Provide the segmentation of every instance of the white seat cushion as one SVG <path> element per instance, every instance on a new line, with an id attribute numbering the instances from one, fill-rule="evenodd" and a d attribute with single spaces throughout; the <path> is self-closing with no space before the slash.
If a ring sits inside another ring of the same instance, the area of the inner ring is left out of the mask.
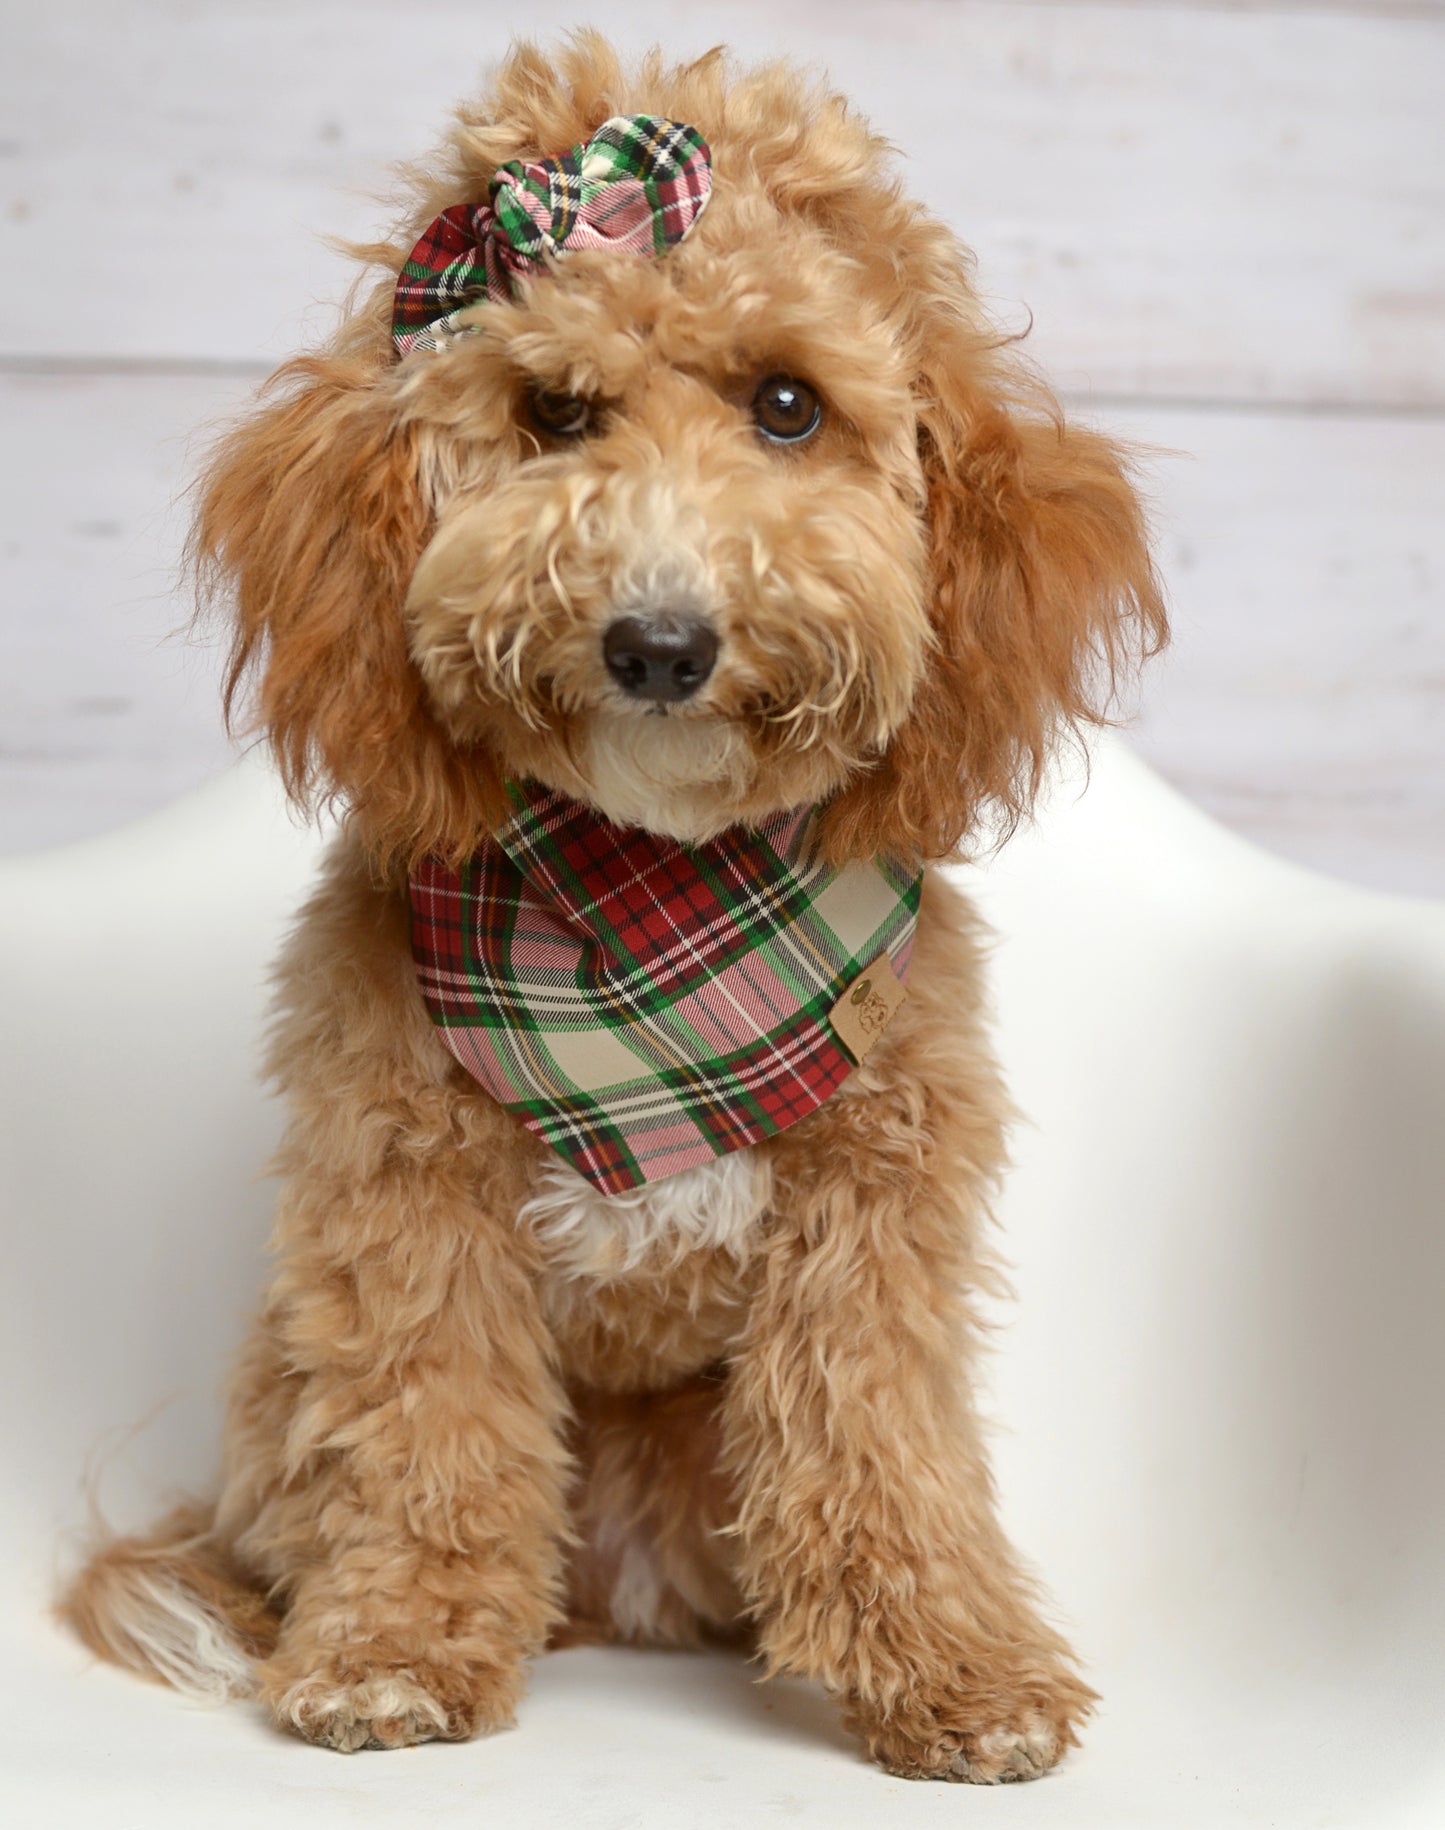
<path id="1" fill-rule="evenodd" d="M 219 1386 L 259 1289 L 270 1191 L 261 1174 L 278 1120 L 254 1079 L 266 963 L 317 862 L 319 840 L 287 820 L 266 767 L 250 760 L 180 805 L 102 840 L 0 866 L 0 1173 L 5 1269 L 0 1302 L 0 1801 L 22 1826 L 330 1826 L 365 1822 L 548 1825 L 914 1824 L 943 1810 L 1028 1826 L 1441 1825 L 1445 1806 L 1445 909 L 1354 891 L 1269 860 L 1210 825 L 1111 742 L 1097 751 L 1088 795 L 1066 779 L 1042 819 L 987 866 L 962 870 L 1000 934 L 995 962 L 1001 1055 L 1024 1112 L 1000 1239 L 1021 1293 L 995 1359 L 998 1462 L 1007 1520 L 1042 1572 L 1106 1702 L 1083 1747 L 1049 1779 L 996 1800 L 929 1797 L 864 1765 L 822 1698 L 800 1683 L 755 1688 L 750 1670 L 725 1656 L 572 1651 L 540 1661 L 519 1729 L 487 1742 L 344 1760 L 277 1735 L 245 1704 L 209 1714 L 88 1659 L 45 1616 L 66 1533 L 84 1524 L 83 1473 L 103 1462 L 102 1496 L 115 1524 L 145 1523 L 171 1487 L 205 1488 L 215 1464 Z"/>

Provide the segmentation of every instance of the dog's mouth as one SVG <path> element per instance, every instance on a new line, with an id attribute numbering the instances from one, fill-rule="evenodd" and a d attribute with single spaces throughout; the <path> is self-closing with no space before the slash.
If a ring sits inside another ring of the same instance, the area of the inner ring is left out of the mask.
<path id="1" fill-rule="evenodd" d="M 823 799 L 880 753 L 900 713 L 904 670 L 877 665 L 867 640 L 868 618 L 852 601 L 858 578 L 801 580 L 796 607 L 787 603 L 786 580 L 745 576 L 741 560 L 716 578 L 702 564 L 668 552 L 628 566 L 567 548 L 544 570 L 521 570 L 510 580 L 474 522 L 438 534 L 417 568 L 408 599 L 413 652 L 434 709 L 459 742 L 486 744 L 508 773 L 529 775 L 590 804 L 620 826 L 636 825 L 686 841 L 704 839 L 729 825 Z"/>
<path id="2" fill-rule="evenodd" d="M 759 762 L 748 719 L 740 717 L 728 639 L 711 616 L 682 595 L 670 606 L 655 608 L 625 601 L 592 638 L 592 651 L 557 697 L 568 708 L 570 731 L 566 744 L 551 751 L 544 745 L 532 755 L 532 768 L 552 785 L 580 795 L 617 824 L 641 826 L 687 840 L 705 837 L 729 823 L 756 784 Z"/>
<path id="3" fill-rule="evenodd" d="M 638 825 L 684 838 L 698 838 L 731 822 L 734 809 L 755 784 L 758 760 L 742 726 L 725 716 L 668 703 L 651 706 L 641 716 L 634 702 L 596 708 L 585 720 L 577 761 L 586 797 L 620 825 Z"/>

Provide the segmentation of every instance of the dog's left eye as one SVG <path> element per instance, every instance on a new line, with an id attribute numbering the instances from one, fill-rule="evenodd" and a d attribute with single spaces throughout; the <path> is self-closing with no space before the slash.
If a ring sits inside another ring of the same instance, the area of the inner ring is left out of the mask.
<path id="1" fill-rule="evenodd" d="M 772 375 L 762 382 L 753 398 L 752 413 L 759 430 L 773 442 L 796 443 L 808 438 L 817 430 L 822 418 L 822 407 L 817 393 L 806 383 L 785 375 Z"/>
<path id="2" fill-rule="evenodd" d="M 537 429 L 553 437 L 572 438 L 581 436 L 591 429 L 594 422 L 592 403 L 564 391 L 533 387 L 528 393 L 528 405 L 531 417 Z"/>

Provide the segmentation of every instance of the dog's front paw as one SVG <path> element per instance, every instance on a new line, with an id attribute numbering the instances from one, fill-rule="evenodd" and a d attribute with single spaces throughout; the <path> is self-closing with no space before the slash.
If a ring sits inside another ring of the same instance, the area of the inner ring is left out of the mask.
<path id="1" fill-rule="evenodd" d="M 935 1723 L 921 1736 L 884 1730 L 869 1740 L 873 1757 L 890 1772 L 907 1778 L 932 1778 L 980 1784 L 998 1784 L 1037 1777 L 1056 1763 L 1065 1749 L 1059 1736 L 1043 1717 L 1031 1716 L 1016 1725 L 998 1725 L 978 1731 L 949 1729 Z"/>
<path id="2" fill-rule="evenodd" d="M 1011 1700 L 990 1687 L 958 1694 L 914 1695 L 882 1715 L 855 1702 L 849 1716 L 865 1738 L 871 1756 L 888 1771 L 900 1777 L 991 1785 L 1035 1778 L 1054 1766 L 1077 1740 L 1076 1726 L 1092 1705 L 1092 1695 L 1083 1684 L 1071 1684 L 1058 1697 Z"/>
<path id="3" fill-rule="evenodd" d="M 457 1671 L 419 1661 L 389 1666 L 359 1658 L 328 1659 L 321 1668 L 297 1678 L 284 1669 L 263 1670 L 262 1693 L 278 1723 L 311 1742 L 343 1752 L 403 1747 L 434 1739 L 461 1740 L 512 1721 L 516 1686 L 501 1680 L 500 1674 Z"/>

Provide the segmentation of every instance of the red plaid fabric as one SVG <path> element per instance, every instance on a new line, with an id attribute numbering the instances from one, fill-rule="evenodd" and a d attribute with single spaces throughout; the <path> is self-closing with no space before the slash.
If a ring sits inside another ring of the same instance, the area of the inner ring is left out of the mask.
<path id="1" fill-rule="evenodd" d="M 647 256 L 660 254 L 687 234 L 708 200 L 711 183 L 709 148 L 695 128 L 656 117 L 641 115 L 611 117 L 589 141 L 556 158 L 503 164 L 492 180 L 486 205 L 454 205 L 431 223 L 404 265 L 396 286 L 393 333 L 399 354 L 440 349 L 472 327 L 458 322 L 461 312 L 484 299 L 505 300 L 519 280 L 537 274 L 565 250 L 602 249 Z"/>
<path id="2" fill-rule="evenodd" d="M 609 823 L 592 810 L 534 783 L 512 787 L 516 812 L 502 830 L 458 871 L 428 859 L 411 879 L 412 946 L 424 1001 L 448 1049 L 490 1093 L 604 1193 L 622 1193 L 776 1134 L 818 1107 L 852 1071 L 853 1060 L 831 1027 L 828 1014 L 859 973 L 886 951 L 900 980 L 911 950 L 923 872 L 879 859 L 831 869 L 811 854 L 811 811 L 801 809 L 692 847 Z"/>

